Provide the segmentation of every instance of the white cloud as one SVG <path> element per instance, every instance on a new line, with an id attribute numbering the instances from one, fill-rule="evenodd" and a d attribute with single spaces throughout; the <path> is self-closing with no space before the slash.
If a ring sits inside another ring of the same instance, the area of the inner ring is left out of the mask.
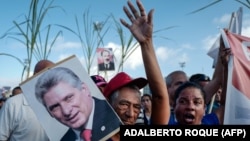
<path id="1" fill-rule="evenodd" d="M 125 68 L 129 68 L 133 70 L 136 70 L 136 68 L 143 65 L 142 57 L 141 52 L 141 50 L 139 46 L 129 57 L 126 61 L 124 65 Z"/>
<path id="2" fill-rule="evenodd" d="M 179 56 L 179 52 L 180 53 L 182 49 L 181 48 L 177 49 L 166 47 L 159 47 L 157 48 L 156 49 L 156 55 L 158 60 L 161 61 L 165 62 L 169 60 L 172 61 L 178 57 L 175 56 Z"/>
<path id="3" fill-rule="evenodd" d="M 208 51 L 213 45 L 219 36 L 221 34 L 219 33 L 215 35 L 211 35 L 202 40 L 202 44 L 204 45 L 202 45 L 205 50 Z"/>
<path id="4" fill-rule="evenodd" d="M 19 81 L 17 81 L 21 78 L 1 78 L 0 81 L 0 85 L 1 83 L 0 88 L 2 88 L 4 86 L 10 86 L 11 88 L 11 89 L 19 85 Z M 6 84 L 8 85 L 5 85 Z"/>
<path id="5" fill-rule="evenodd" d="M 71 42 L 71 41 L 69 42 L 64 40 L 64 38 L 60 36 L 61 37 L 58 37 L 56 41 L 54 46 L 53 47 L 54 50 L 57 51 L 62 51 L 66 49 L 70 49 L 74 48 L 78 49 L 78 48 L 80 49 L 81 48 L 81 44 L 78 42 Z"/>
<path id="6" fill-rule="evenodd" d="M 156 48 L 156 52 L 155 50 L 157 58 L 160 60 L 166 61 L 169 57 L 169 54 L 171 54 L 171 50 L 170 50 L 166 47 L 160 47 Z M 172 51 L 173 53 L 173 50 Z"/>
<path id="7" fill-rule="evenodd" d="M 242 33 L 241 34 L 245 36 L 250 37 L 250 22 L 249 18 L 250 20 L 250 15 L 248 14 L 244 15 L 244 16 L 243 20 L 244 18 L 242 25 Z"/>
<path id="8" fill-rule="evenodd" d="M 193 51 L 193 47 L 192 47 L 188 44 L 184 44 L 177 48 L 175 46 L 174 48 L 168 47 L 157 47 L 156 50 L 156 54 L 158 61 L 159 64 L 162 69 L 163 73 L 167 73 L 164 71 L 169 70 L 171 70 L 168 68 L 174 69 L 178 69 L 180 65 L 180 63 L 182 63 L 186 64 L 190 59 L 188 52 Z M 166 68 L 168 69 L 163 69 Z"/>
<path id="9" fill-rule="evenodd" d="M 112 42 L 110 42 L 106 45 L 105 46 L 105 47 L 112 48 L 114 51 L 116 48 L 120 48 L 122 46 L 117 44 L 116 44 Z"/>
<path id="10" fill-rule="evenodd" d="M 231 18 L 231 14 L 226 14 L 221 17 L 219 18 L 214 18 L 213 22 L 216 24 L 228 24 Z"/>
<path id="11" fill-rule="evenodd" d="M 195 48 L 191 46 L 192 45 L 185 43 L 187 44 L 183 44 L 182 47 L 182 48 L 191 50 L 195 49 Z"/>
<path id="12" fill-rule="evenodd" d="M 243 26 L 249 26 L 250 24 L 250 15 L 248 14 L 244 14 L 243 12 L 243 24 L 242 22 Z"/>
<path id="13" fill-rule="evenodd" d="M 180 63 L 184 62 L 188 62 L 189 60 L 189 56 L 188 58 L 187 52 L 186 54 L 185 52 L 181 54 L 178 60 L 179 60 Z"/>

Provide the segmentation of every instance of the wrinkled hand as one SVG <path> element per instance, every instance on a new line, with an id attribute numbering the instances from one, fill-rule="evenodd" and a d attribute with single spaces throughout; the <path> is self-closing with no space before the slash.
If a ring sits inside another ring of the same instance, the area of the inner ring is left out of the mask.
<path id="1" fill-rule="evenodd" d="M 124 6 L 123 9 L 125 13 L 130 20 L 131 21 L 131 25 L 128 24 L 125 20 L 121 19 L 120 20 L 123 25 L 128 28 L 133 35 L 137 40 L 139 43 L 143 43 L 147 41 L 152 39 L 153 26 L 152 22 L 153 18 L 153 9 L 151 9 L 148 15 L 147 15 L 143 6 L 140 0 L 137 0 L 136 2 L 140 12 L 140 14 L 129 0 L 128 3 L 128 5 L 131 11 L 131 12 L 129 11 L 127 7 Z M 131 13 L 132 11 L 132 15 Z"/>

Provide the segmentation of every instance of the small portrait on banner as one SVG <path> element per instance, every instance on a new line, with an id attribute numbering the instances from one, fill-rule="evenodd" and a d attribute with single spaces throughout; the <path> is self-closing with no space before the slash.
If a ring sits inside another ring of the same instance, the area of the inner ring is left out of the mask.
<path id="1" fill-rule="evenodd" d="M 111 71 L 115 70 L 115 65 L 114 61 L 113 57 L 114 59 L 112 48 L 97 48 L 98 60 L 97 59 L 98 63 L 98 70 L 101 71 Z"/>

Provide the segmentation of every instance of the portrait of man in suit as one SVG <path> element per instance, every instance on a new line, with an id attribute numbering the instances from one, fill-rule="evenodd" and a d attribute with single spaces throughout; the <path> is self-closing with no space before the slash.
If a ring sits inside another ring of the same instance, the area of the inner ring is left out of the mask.
<path id="1" fill-rule="evenodd" d="M 98 67 L 99 71 L 108 71 L 115 70 L 115 65 L 113 61 L 113 56 L 111 50 L 108 48 L 102 48 L 102 50 L 100 52 L 100 62 L 98 62 Z"/>
<path id="2" fill-rule="evenodd" d="M 35 95 L 39 102 L 41 102 L 47 110 L 51 116 L 61 123 L 70 128 L 66 133 L 61 139 L 61 141 L 73 141 L 78 140 L 91 141 L 89 140 L 95 141 L 100 140 L 104 138 L 109 134 L 119 127 L 121 123 L 120 119 L 113 117 L 117 117 L 115 113 L 111 107 L 110 107 L 105 99 L 100 99 L 92 95 L 87 83 L 83 82 L 71 69 L 64 67 L 55 67 L 44 72 L 38 79 L 35 85 Z M 83 136 L 82 134 L 88 131 L 87 135 Z"/>

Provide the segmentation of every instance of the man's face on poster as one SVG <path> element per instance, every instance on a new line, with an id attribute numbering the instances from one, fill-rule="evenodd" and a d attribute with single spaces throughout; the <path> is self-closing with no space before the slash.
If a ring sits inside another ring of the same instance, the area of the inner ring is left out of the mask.
<path id="1" fill-rule="evenodd" d="M 102 55 L 104 63 L 109 63 L 111 60 L 110 52 L 106 50 L 105 49 L 102 53 Z"/>
<path id="2" fill-rule="evenodd" d="M 82 83 L 82 89 L 80 90 L 71 86 L 67 83 L 63 82 L 61 82 L 51 88 L 50 89 L 44 96 L 44 101 L 45 105 L 49 112 L 51 116 L 55 118 L 62 123 L 67 126 L 76 129 L 81 128 L 87 121 L 91 112 L 92 108 L 92 101 L 93 101 L 89 91 L 86 85 Z"/>

